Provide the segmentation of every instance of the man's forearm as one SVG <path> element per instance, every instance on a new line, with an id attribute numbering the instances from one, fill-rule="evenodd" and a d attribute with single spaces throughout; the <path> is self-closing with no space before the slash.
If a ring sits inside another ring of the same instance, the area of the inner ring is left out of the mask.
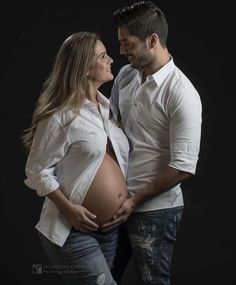
<path id="1" fill-rule="evenodd" d="M 136 193 L 133 197 L 135 205 L 136 206 L 137 206 L 150 199 L 166 191 L 167 191 L 184 180 L 191 176 L 192 174 L 186 172 L 180 171 L 171 167 L 167 166 L 163 171 L 159 173 L 155 179 L 152 182 L 148 183 L 146 187 L 142 190 Z"/>

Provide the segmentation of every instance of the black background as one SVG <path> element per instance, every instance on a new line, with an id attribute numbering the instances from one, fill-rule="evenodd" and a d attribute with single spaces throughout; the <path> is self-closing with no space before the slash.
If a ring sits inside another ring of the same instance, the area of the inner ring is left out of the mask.
<path id="1" fill-rule="evenodd" d="M 172 265 L 173 275 L 173 285 L 236 285 L 235 267 L 236 263 L 235 198 L 235 116 L 236 112 L 235 93 L 235 50 L 233 45 L 235 34 L 234 24 L 235 14 L 231 4 L 226 1 L 221 2 L 193 1 L 164 1 L 155 1 L 165 13 L 169 24 L 169 35 L 168 46 L 176 64 L 191 80 L 199 92 L 203 107 L 203 118 L 200 156 L 196 176 L 183 183 L 185 206 L 182 228 L 175 248 Z M 1 98 L 0 118 L 1 124 L 1 156 L 0 197 L 1 209 L 0 278 L 14 284 L 51 284 L 54 280 L 59 285 L 63 284 L 57 274 L 34 274 L 34 265 L 49 263 L 41 247 L 34 227 L 38 220 L 43 201 L 24 185 L 24 170 L 26 156 L 19 139 L 22 132 L 30 124 L 35 102 L 39 95 L 43 83 L 51 69 L 56 54 L 64 39 L 74 32 L 87 30 L 99 32 L 110 56 L 114 58 L 113 69 L 114 76 L 126 61 L 119 54 L 119 45 L 117 39 L 117 32 L 113 24 L 112 12 L 120 6 L 131 1 L 79 1 L 9 1 L 1 4 L 0 30 L 1 44 L 1 62 L 0 66 L 1 78 L 0 90 Z M 111 83 L 106 83 L 100 90 L 109 97 Z"/>

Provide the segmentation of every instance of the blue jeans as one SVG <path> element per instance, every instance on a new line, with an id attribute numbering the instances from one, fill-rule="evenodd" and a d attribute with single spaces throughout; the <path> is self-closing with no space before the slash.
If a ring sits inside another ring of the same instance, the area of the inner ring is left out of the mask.
<path id="1" fill-rule="evenodd" d="M 183 206 L 168 209 L 164 209 L 153 211 L 132 213 L 127 222 L 126 227 L 128 235 L 130 240 L 136 273 L 137 275 L 137 279 L 140 280 L 140 284 L 151 285 L 170 285 L 171 274 L 170 269 L 173 249 L 176 238 L 177 232 L 179 228 L 183 210 Z"/>
<path id="2" fill-rule="evenodd" d="M 89 233 L 89 234 L 77 231 L 72 229 L 63 247 L 60 247 L 53 243 L 41 234 L 39 235 L 43 247 L 49 259 L 55 267 L 59 270 L 61 269 L 60 276 L 64 278 L 66 284 L 75 285 L 112 285 L 117 283 L 113 279 L 110 269 L 114 258 L 117 245 L 118 229 L 116 229 L 108 233 L 103 233 L 99 231 Z"/>

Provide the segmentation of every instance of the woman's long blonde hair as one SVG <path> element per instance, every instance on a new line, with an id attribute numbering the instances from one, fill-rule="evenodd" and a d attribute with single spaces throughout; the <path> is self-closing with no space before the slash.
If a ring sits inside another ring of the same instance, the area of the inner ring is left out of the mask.
<path id="1" fill-rule="evenodd" d="M 36 107 L 33 115 L 31 127 L 25 130 L 22 139 L 23 144 L 29 152 L 35 133 L 37 124 L 65 106 L 78 113 L 81 106 L 85 98 L 90 99 L 89 85 L 87 78 L 87 73 L 91 64 L 93 57 L 96 44 L 100 38 L 98 34 L 91 32 L 84 31 L 73 34 L 65 40 L 58 52 L 54 65 L 48 78 L 44 83 L 42 92 L 36 104 Z"/>

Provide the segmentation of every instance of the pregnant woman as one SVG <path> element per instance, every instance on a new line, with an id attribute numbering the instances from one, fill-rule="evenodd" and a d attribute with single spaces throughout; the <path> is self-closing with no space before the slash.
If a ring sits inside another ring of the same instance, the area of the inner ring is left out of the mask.
<path id="1" fill-rule="evenodd" d="M 97 90 L 102 84 L 112 80 L 111 65 L 113 61 L 107 54 L 105 47 L 97 34 L 89 32 L 79 32 L 72 35 L 65 40 L 58 53 L 51 73 L 45 84 L 36 106 L 33 116 L 32 125 L 23 135 L 23 142 L 29 152 L 26 164 L 26 177 L 25 182 L 28 187 L 37 191 L 37 195 L 45 197 L 39 221 L 36 226 L 44 249 L 50 260 L 63 278 L 67 284 L 116 284 L 110 271 L 116 249 L 118 232 L 117 228 L 105 233 L 100 230 L 101 226 L 110 220 L 127 196 L 125 177 L 129 147 L 127 139 L 122 130 L 112 118 L 109 106 L 109 100 Z"/>

